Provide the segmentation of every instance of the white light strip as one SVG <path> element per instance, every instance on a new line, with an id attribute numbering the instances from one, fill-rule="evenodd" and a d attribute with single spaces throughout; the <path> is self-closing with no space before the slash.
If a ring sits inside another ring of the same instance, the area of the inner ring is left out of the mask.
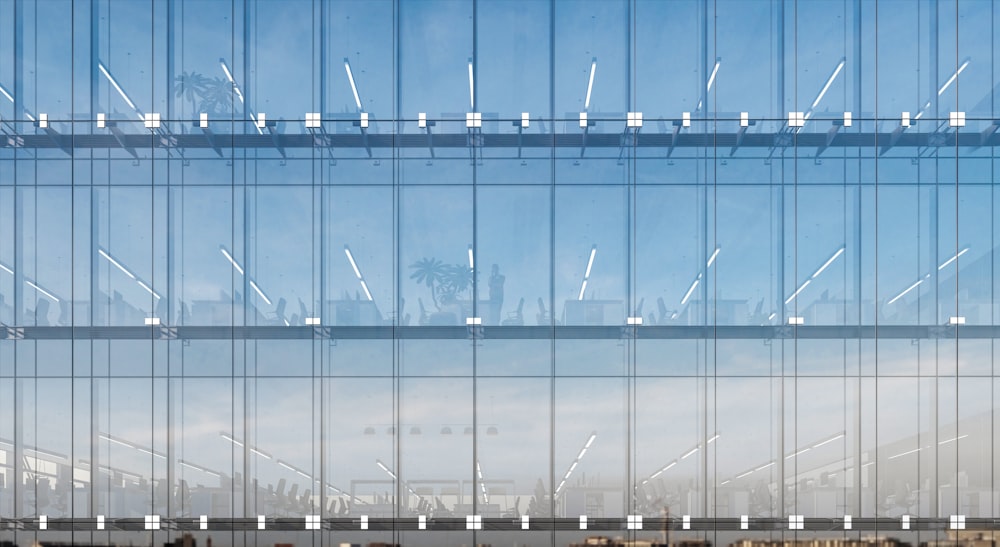
<path id="1" fill-rule="evenodd" d="M 369 301 L 373 301 L 373 298 L 365 281 L 361 279 L 360 283 L 365 293 L 367 298 Z"/>
<path id="2" fill-rule="evenodd" d="M 685 305 L 699 283 L 701 278 L 701 274 L 699 274 L 683 297 L 681 301 L 681 305 Z"/>
<path id="3" fill-rule="evenodd" d="M 584 279 L 582 283 L 578 298 L 578 300 L 582 301 L 583 299 L 587 284 L 588 280 Z"/>
<path id="4" fill-rule="evenodd" d="M 12 275 L 14 275 L 14 271 L 8 267 L 1 263 L 0 264 L 0 269 L 1 269 Z"/>
<path id="5" fill-rule="evenodd" d="M 468 64 L 469 85 L 470 99 L 470 109 L 475 112 L 474 99 L 474 72 L 472 59 L 470 57 Z"/>
<path id="6" fill-rule="evenodd" d="M 283 467 L 294 472 L 297 471 L 295 468 L 288 464 L 278 459 L 277 463 L 278 465 Z"/>
<path id="7" fill-rule="evenodd" d="M 837 258 L 845 251 L 845 247 L 842 247 L 832 256 L 813 274 L 811 278 L 814 279 L 819 275 Z"/>
<path id="8" fill-rule="evenodd" d="M 100 61 L 98 64 L 98 68 L 105 76 L 129 106 L 139 114 L 140 119 L 144 119 L 141 113 L 117 82 L 111 75 L 105 67 Z"/>
<path id="9" fill-rule="evenodd" d="M 720 434 L 717 433 L 707 441 L 707 443 L 711 443 L 716 440 L 720 437 Z"/>
<path id="10" fill-rule="evenodd" d="M 943 445 L 952 442 L 965 438 L 969 436 L 967 433 L 966 435 L 962 435 L 957 437 L 938 442 L 939 445 Z"/>
<path id="11" fill-rule="evenodd" d="M 710 268 L 714 262 L 720 251 L 721 247 L 716 247 L 712 254 L 708 260 L 706 265 L 706 269 Z"/>
<path id="12" fill-rule="evenodd" d="M 592 444 L 596 438 L 596 433 L 593 433 L 588 440 L 584 447 L 585 449 L 589 449 Z"/>
<path id="13" fill-rule="evenodd" d="M 379 460 L 377 458 L 376 463 L 376 464 L 392 478 L 395 479 L 397 478 L 395 474 Z"/>
<path id="14" fill-rule="evenodd" d="M 220 58 L 220 64 L 228 80 L 232 83 L 234 91 L 242 104 L 245 104 L 245 99 L 236 82 L 225 61 Z"/>
<path id="15" fill-rule="evenodd" d="M 735 478 L 737 479 L 742 478 L 751 474 L 752 472 L 753 474 L 753 470 L 749 470 L 751 471 L 748 471 L 736 476 Z"/>
<path id="16" fill-rule="evenodd" d="M 942 86 L 939 90 L 938 93 L 939 96 L 943 94 L 947 89 L 957 78 L 965 69 L 969 64 L 971 60 L 966 60 L 949 79 Z"/>
<path id="17" fill-rule="evenodd" d="M 99 434 L 99 438 L 130 448 L 135 449 L 136 446 L 126 442 L 114 438 L 107 434 Z"/>
<path id="18" fill-rule="evenodd" d="M 357 265 L 349 248 L 345 245 L 344 251 L 358 279 L 362 279 L 362 276 Z"/>
<path id="19" fill-rule="evenodd" d="M 589 258 L 588 263 L 585 274 L 585 279 L 589 279 L 594 261 L 596 253 L 596 244 L 592 248 Z"/>
<path id="20" fill-rule="evenodd" d="M 706 93 L 710 91 L 715 79 L 721 63 L 721 58 L 717 59 L 707 84 L 706 89 Z"/>
<path id="21" fill-rule="evenodd" d="M 224 432 L 220 432 L 220 436 L 238 446 L 243 447 L 243 443 L 237 440 L 233 437 Z"/>
<path id="22" fill-rule="evenodd" d="M 474 269 L 474 257 L 472 245 L 470 244 L 468 247 L 468 252 L 469 266 L 470 270 Z"/>
<path id="23" fill-rule="evenodd" d="M 682 456 L 681 459 L 685 459 L 690 456 L 697 452 L 699 449 L 699 447 L 695 447 Z"/>
<path id="24" fill-rule="evenodd" d="M 590 72 L 589 80 L 585 102 L 585 110 L 589 110 L 589 106 L 591 98 L 592 88 L 594 80 L 596 69 L 596 56 L 592 60 L 592 64 Z"/>
<path id="25" fill-rule="evenodd" d="M 818 443 L 813 445 L 812 448 L 817 448 L 834 441 L 839 439 L 845 436 L 844 433 L 840 433 L 840 434 Z"/>
<path id="26" fill-rule="evenodd" d="M 942 270 L 950 264 L 955 261 L 969 250 L 968 246 L 960 251 L 954 256 L 949 259 L 940 265 L 938 268 L 939 271 Z"/>
<path id="27" fill-rule="evenodd" d="M 267 304 L 269 305 L 273 304 L 271 302 L 253 280 L 249 280 L 249 284 Z"/>
<path id="28" fill-rule="evenodd" d="M 814 101 L 811 106 L 811 110 L 815 109 L 838 75 L 844 66 L 847 59 L 842 59 L 839 63 L 835 70 L 826 83 Z"/>
<path id="29" fill-rule="evenodd" d="M 244 274 L 244 270 L 224 247 L 220 246 L 220 250 L 225 257 L 242 276 Z"/>
<path id="30" fill-rule="evenodd" d="M 787 305 L 788 304 L 797 297 L 798 294 L 803 290 L 811 283 L 811 279 L 806 281 L 787 299 L 783 302 Z"/>
<path id="31" fill-rule="evenodd" d="M 102 249 L 98 249 L 98 253 L 110 262 L 124 273 L 129 277 L 134 280 L 136 280 L 136 276 L 133 274 L 114 259 L 107 253 Z"/>
<path id="32" fill-rule="evenodd" d="M 362 105 L 360 100 L 359 95 L 353 75 L 349 60 L 345 57 L 344 62 L 345 70 L 347 74 L 352 91 L 355 101 L 358 110 L 362 110 Z"/>
<path id="33" fill-rule="evenodd" d="M 921 448 L 918 448 L 908 451 L 892 456 L 888 457 L 889 460 L 894 459 L 911 454 L 918 452 L 922 449 Z"/>
<path id="34" fill-rule="evenodd" d="M 888 304 L 891 304 L 898 300 L 918 286 L 924 282 L 925 279 L 920 279 L 903 291 L 889 301 Z"/>
<path id="35" fill-rule="evenodd" d="M 768 468 L 774 465 L 775 462 L 771 462 L 754 469 L 754 471 L 760 471 L 764 469 Z"/>
<path id="36" fill-rule="evenodd" d="M 12 95 L 1 85 L 0 86 L 0 93 L 1 93 L 12 103 L 14 103 L 14 99 Z"/>
<path id="37" fill-rule="evenodd" d="M 34 288 L 49 298 L 58 303 L 59 299 L 47 291 L 36 284 L 29 280 L 25 280 L 25 283 Z"/>
<path id="38" fill-rule="evenodd" d="M 596 437 L 596 432 L 591 434 L 577 458 L 572 463 L 554 492 L 554 495 L 558 495 L 560 491 L 580 462 L 587 449 L 589 449 Z"/>
<path id="39" fill-rule="evenodd" d="M 145 283 L 141 280 L 137 279 L 137 283 L 154 297 L 159 300 L 161 297 L 150 287 Z"/>
<path id="40" fill-rule="evenodd" d="M 785 459 L 789 459 L 792 458 L 809 451 L 813 448 L 810 447 L 806 447 L 806 448 L 800 450 L 796 452 L 785 457 Z"/>

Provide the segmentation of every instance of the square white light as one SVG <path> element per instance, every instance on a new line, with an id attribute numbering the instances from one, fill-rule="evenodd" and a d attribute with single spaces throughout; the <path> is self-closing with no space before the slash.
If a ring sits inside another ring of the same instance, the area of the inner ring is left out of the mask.
<path id="1" fill-rule="evenodd" d="M 98 113 L 96 123 L 97 121 L 97 127 L 102 129 L 106 127 L 106 115 L 103 113 Z"/>
<path id="2" fill-rule="evenodd" d="M 258 113 L 256 121 L 256 126 L 261 129 L 265 128 L 266 124 L 266 114 L 264 113 Z"/>
<path id="3" fill-rule="evenodd" d="M 966 318 L 963 316 L 954 316 L 949 318 L 949 325 L 962 325 L 966 324 Z"/>
<path id="4" fill-rule="evenodd" d="M 199 519 L 199 526 L 200 530 L 207 530 L 208 528 L 208 519 L 207 515 L 201 515 Z"/>
<path id="5" fill-rule="evenodd" d="M 845 515 L 844 518 L 844 523 L 843 525 L 845 530 L 849 530 L 852 529 L 852 516 L 850 515 Z"/>
<path id="6" fill-rule="evenodd" d="M 641 317 L 628 317 L 627 320 L 627 325 L 642 325 L 643 323 L 643 318 Z"/>
<path id="7" fill-rule="evenodd" d="M 144 324 L 148 326 L 152 326 L 159 325 L 161 320 L 157 317 L 148 317 L 144 319 Z"/>
<path id="8" fill-rule="evenodd" d="M 581 112 L 580 114 L 579 121 L 579 125 L 581 128 L 585 128 L 588 126 L 588 122 L 587 113 L 585 112 Z"/>
<path id="9" fill-rule="evenodd" d="M 144 115 L 144 126 L 147 128 L 160 128 L 160 117 L 159 113 L 148 113 Z"/>
<path id="10" fill-rule="evenodd" d="M 632 530 L 641 530 L 643 526 L 642 525 L 642 515 L 627 515 L 627 529 Z"/>
<path id="11" fill-rule="evenodd" d="M 682 520 L 682 528 L 685 530 L 689 530 L 691 525 L 690 515 L 683 515 Z"/>
<path id="12" fill-rule="evenodd" d="M 40 113 L 38 117 L 38 126 L 41 128 L 47 128 L 48 124 L 48 118 L 46 113 Z"/>
<path id="13" fill-rule="evenodd" d="M 748 112 L 741 112 L 740 115 L 740 126 L 743 127 L 748 127 L 749 125 L 749 116 Z"/>
<path id="14" fill-rule="evenodd" d="M 627 127 L 642 127 L 642 112 L 627 112 Z"/>
<path id="15" fill-rule="evenodd" d="M 466 320 L 466 325 L 481 325 L 483 320 L 479 317 L 467 317 Z"/>
<path id="16" fill-rule="evenodd" d="M 527 515 L 522 515 L 521 520 L 521 529 L 524 530 L 528 530 L 529 528 L 529 516 Z"/>
<path id="17" fill-rule="evenodd" d="M 741 522 L 740 526 L 742 530 L 747 530 L 749 522 L 748 521 L 748 515 L 741 515 Z"/>
<path id="18" fill-rule="evenodd" d="M 788 318 L 788 324 L 791 325 L 804 325 L 804 318 L 799 316 L 793 316 Z"/>
<path id="19" fill-rule="evenodd" d="M 320 318 L 316 317 L 306 317 L 305 320 L 305 324 L 308 325 L 319 325 L 321 321 L 320 322 Z"/>
<path id="20" fill-rule="evenodd" d="M 148 530 L 159 530 L 159 515 L 146 515 L 144 519 L 145 529 Z"/>
<path id="21" fill-rule="evenodd" d="M 105 516 L 103 515 L 98 515 L 96 521 L 97 530 L 104 530 L 105 528 Z"/>
<path id="22" fill-rule="evenodd" d="M 367 112 L 362 112 L 360 116 L 360 126 L 363 128 L 368 128 L 369 126 L 369 116 Z"/>
<path id="23" fill-rule="evenodd" d="M 949 122 L 950 126 L 955 127 L 963 127 L 966 125 L 966 121 L 965 112 L 951 112 L 949 118 Z"/>
<path id="24" fill-rule="evenodd" d="M 47 528 L 47 515 L 41 515 L 38 517 L 39 523 L 39 529 L 42 530 L 46 530 Z"/>
<path id="25" fill-rule="evenodd" d="M 421 530 L 426 530 L 426 516 L 424 515 L 419 515 L 418 518 L 418 529 Z"/>
<path id="26" fill-rule="evenodd" d="M 844 127 L 851 127 L 852 125 L 853 120 L 852 113 L 850 112 L 844 112 L 843 117 L 843 123 Z"/>
<path id="27" fill-rule="evenodd" d="M 474 113 L 470 112 L 466 114 L 466 126 L 467 128 L 471 128 L 475 127 Z"/>
<path id="28" fill-rule="evenodd" d="M 791 127 L 803 127 L 805 123 L 805 118 L 803 112 L 788 112 L 788 125 Z"/>
<path id="29" fill-rule="evenodd" d="M 683 112 L 682 117 L 682 126 L 685 127 L 690 127 L 691 123 L 691 116 L 690 112 Z"/>
<path id="30" fill-rule="evenodd" d="M 910 113 L 908 112 L 902 112 L 901 117 L 901 126 L 904 127 L 909 127 L 910 125 Z"/>
<path id="31" fill-rule="evenodd" d="M 199 122 L 199 127 L 202 128 L 207 128 L 208 126 L 208 114 L 206 113 L 200 113 Z"/>
<path id="32" fill-rule="evenodd" d="M 425 128 L 427 125 L 426 113 L 422 112 L 418 114 L 418 127 L 423 128 Z"/>
<path id="33" fill-rule="evenodd" d="M 910 528 L 910 516 L 908 515 L 903 515 L 901 518 L 901 526 L 903 530 L 909 530 Z"/>
<path id="34" fill-rule="evenodd" d="M 528 128 L 530 124 L 530 117 L 528 112 L 523 112 L 521 116 L 521 127 L 524 128 Z"/>
<path id="35" fill-rule="evenodd" d="M 360 518 L 360 527 L 363 531 L 368 529 L 368 516 L 366 515 L 361 515 Z"/>
<path id="36" fill-rule="evenodd" d="M 258 530 L 265 530 L 266 528 L 266 519 L 265 515 L 258 515 Z"/>
<path id="37" fill-rule="evenodd" d="M 579 529 L 584 530 L 588 529 L 587 528 L 587 516 L 585 515 L 580 515 L 579 520 Z"/>
<path id="38" fill-rule="evenodd" d="M 306 128 L 318 128 L 321 126 L 319 113 L 313 113 L 306 113 L 305 120 L 305 124 Z"/>

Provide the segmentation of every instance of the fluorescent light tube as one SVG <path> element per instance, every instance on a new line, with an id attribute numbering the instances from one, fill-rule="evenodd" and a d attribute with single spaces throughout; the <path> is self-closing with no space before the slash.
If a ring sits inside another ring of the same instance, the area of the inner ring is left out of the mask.
<path id="1" fill-rule="evenodd" d="M 220 250 L 225 257 L 242 276 L 244 272 L 242 267 L 238 264 L 228 251 L 222 246 L 220 246 Z"/>
<path id="2" fill-rule="evenodd" d="M 474 72 L 472 59 L 470 57 L 468 64 L 469 85 L 470 97 L 470 109 L 474 111 L 475 110 L 474 101 Z"/>
<path id="3" fill-rule="evenodd" d="M 592 61 L 585 103 L 585 110 L 589 110 L 589 106 L 591 98 L 592 90 L 596 69 L 596 56 L 592 60 Z"/>
<path id="4" fill-rule="evenodd" d="M 712 71 L 706 87 L 706 93 L 710 91 L 715 79 L 721 63 L 721 58 L 717 58 L 717 60 Z"/>
<path id="5" fill-rule="evenodd" d="M 249 282 L 250 285 L 266 303 L 266 304 L 271 305 L 272 303 L 252 279 Z"/>
<path id="6" fill-rule="evenodd" d="M 706 264 L 706 269 L 711 267 L 720 251 L 721 247 L 716 247 Z"/>
<path id="7" fill-rule="evenodd" d="M 277 464 L 289 470 L 294 471 L 292 472 L 297 471 L 295 468 L 284 462 L 278 459 Z"/>
<path id="8" fill-rule="evenodd" d="M 949 439 L 942 441 L 941 441 L 937 444 L 942 445 L 952 442 L 968 437 L 967 433 L 966 435 L 963 435 Z"/>
<path id="9" fill-rule="evenodd" d="M 921 448 L 915 448 L 917 449 L 910 450 L 893 456 L 889 456 L 887 459 L 892 460 L 890 459 L 894 459 L 917 452 L 921 450 Z"/>
<path id="10" fill-rule="evenodd" d="M 588 280 L 584 279 L 582 283 L 578 298 L 578 300 L 582 301 L 583 299 L 587 284 Z"/>
<path id="11" fill-rule="evenodd" d="M 356 104 L 358 110 L 362 110 L 362 105 L 360 100 L 359 95 L 353 75 L 351 67 L 348 59 L 344 57 L 344 62 L 345 68 L 349 81 Z"/>
<path id="12" fill-rule="evenodd" d="M 349 248 L 345 245 L 344 251 L 358 279 L 362 279 L 362 276 L 357 265 Z"/>
<path id="13" fill-rule="evenodd" d="M 596 253 L 596 243 L 592 248 L 589 258 L 588 263 L 585 274 L 585 278 L 589 279 Z"/>
<path id="14" fill-rule="evenodd" d="M 135 105 L 101 62 L 98 62 L 98 68 L 105 76 L 129 106 L 134 110 L 139 111 Z M 141 114 L 139 118 L 142 118 Z"/>
<path id="15" fill-rule="evenodd" d="M 773 460 L 772 462 L 768 463 L 757 468 L 753 471 L 759 471 L 770 467 L 774 465 L 774 464 Z"/>
<path id="16" fill-rule="evenodd" d="M 834 441 L 843 437 L 844 437 L 844 433 L 842 433 L 835 436 L 816 444 L 811 447 L 813 448 L 817 448 Z"/>
<path id="17" fill-rule="evenodd" d="M 943 94 L 951 84 L 955 81 L 962 71 L 969 65 L 970 61 L 968 58 L 964 62 L 949 79 L 942 86 L 939 90 L 938 93 L 939 96 Z"/>
<path id="18" fill-rule="evenodd" d="M 25 280 L 25 283 L 34 288 L 49 298 L 58 303 L 59 299 L 44 289 L 29 280 Z"/>
<path id="19" fill-rule="evenodd" d="M 810 278 L 814 279 L 821 273 L 837 258 L 845 251 L 845 247 L 841 247 L 838 251 L 825 262 Z"/>
<path id="20" fill-rule="evenodd" d="M 360 283 L 365 293 L 367 298 L 369 301 L 373 301 L 373 298 L 365 281 L 361 279 Z"/>
<path id="21" fill-rule="evenodd" d="M 469 266 L 470 270 L 474 269 L 474 257 L 472 245 L 470 244 L 468 247 L 468 252 Z"/>
<path id="22" fill-rule="evenodd" d="M 0 264 L 0 270 L 2 270 L 12 275 L 14 275 L 14 274 L 13 270 L 1 263 Z"/>
<path id="23" fill-rule="evenodd" d="M 14 103 L 14 99 L 12 95 L 1 85 L 0 86 L 0 93 L 1 93 L 12 103 Z"/>
<path id="24" fill-rule="evenodd" d="M 376 460 L 377 465 L 391 477 L 391 478 L 396 479 L 396 475 L 379 460 Z"/>
<path id="25" fill-rule="evenodd" d="M 135 275 L 128 270 L 114 259 L 107 253 L 102 249 L 98 249 L 98 253 L 110 262 L 124 273 L 129 277 L 134 280 L 136 279 Z"/>
<path id="26" fill-rule="evenodd" d="M 720 436 L 719 434 L 715 434 L 714 436 L 707 441 L 707 443 L 711 443 L 719 438 Z"/>
<path id="27" fill-rule="evenodd" d="M 807 280 L 784 302 L 786 305 L 796 298 L 799 293 L 803 290 L 811 283 L 811 279 Z"/>
<path id="28" fill-rule="evenodd" d="M 797 456 L 808 451 L 812 449 L 811 447 L 807 447 L 785 457 L 787 458 L 784 459 L 789 459 L 793 457 Z"/>
<path id="29" fill-rule="evenodd" d="M 155 292 L 146 284 L 141 280 L 137 279 L 137 283 L 154 297 L 159 300 L 161 297 Z"/>
<path id="30" fill-rule="evenodd" d="M 949 259 L 940 265 L 938 268 L 939 271 L 943 269 L 950 264 L 956 260 L 970 249 L 967 247 L 960 251 L 954 256 Z"/>
<path id="31" fill-rule="evenodd" d="M 681 457 L 681 459 L 685 459 L 690 456 L 697 452 L 700 449 L 697 447 L 695 447 Z"/>
<path id="32" fill-rule="evenodd" d="M 220 433 L 220 436 L 238 446 L 242 447 L 243 443 L 237 440 L 233 437 L 223 432 L 224 433 Z"/>
<path id="33" fill-rule="evenodd" d="M 889 301 L 888 304 L 891 304 L 898 300 L 918 286 L 923 282 L 926 278 L 924 279 L 920 279 L 903 291 Z"/>
<path id="34" fill-rule="evenodd" d="M 699 274 L 683 297 L 681 301 L 681 305 L 685 305 L 699 283 L 701 278 L 701 274 Z"/>
<path id="35" fill-rule="evenodd" d="M 589 449 L 592 444 L 596 438 L 596 433 L 593 433 L 588 440 L 584 448 L 585 448 Z"/>
<path id="36" fill-rule="evenodd" d="M 745 472 L 735 477 L 737 479 L 742 478 L 752 473 L 754 471 L 752 470 Z"/>
<path id="37" fill-rule="evenodd" d="M 842 58 L 834 71 L 814 101 L 811 106 L 811 110 L 816 108 L 819 103 L 834 81 L 844 66 L 847 59 Z"/>

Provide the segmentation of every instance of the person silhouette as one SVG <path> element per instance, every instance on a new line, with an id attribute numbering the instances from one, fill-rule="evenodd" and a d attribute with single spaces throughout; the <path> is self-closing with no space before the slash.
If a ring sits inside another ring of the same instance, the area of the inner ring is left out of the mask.
<path id="1" fill-rule="evenodd" d="M 493 264 L 488 284 L 489 288 L 490 314 L 490 324 L 499 325 L 501 321 L 501 315 L 504 296 L 504 290 L 505 276 L 500 274 L 498 264 Z"/>

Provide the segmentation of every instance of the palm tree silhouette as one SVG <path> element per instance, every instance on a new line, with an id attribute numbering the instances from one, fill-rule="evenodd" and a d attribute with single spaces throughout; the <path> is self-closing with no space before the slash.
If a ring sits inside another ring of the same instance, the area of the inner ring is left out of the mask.
<path id="1" fill-rule="evenodd" d="M 419 284 L 425 284 L 430 290 L 435 308 L 440 310 L 440 305 L 438 301 L 438 286 L 444 281 L 446 268 L 443 262 L 434 258 L 423 258 L 410 265 L 410 268 L 414 270 L 409 279 L 413 279 Z"/>

